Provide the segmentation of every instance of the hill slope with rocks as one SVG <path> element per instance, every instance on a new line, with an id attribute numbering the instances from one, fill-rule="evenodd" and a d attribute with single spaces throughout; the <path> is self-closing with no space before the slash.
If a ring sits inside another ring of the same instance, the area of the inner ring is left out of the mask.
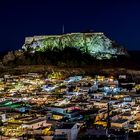
<path id="1" fill-rule="evenodd" d="M 96 67 L 100 66 L 101 67 L 123 67 L 128 66 L 128 62 L 129 56 L 126 50 L 115 42 L 111 40 L 104 35 L 104 33 L 70 33 L 72 34 L 55 35 L 37 36 L 31 37 L 27 37 L 25 38 L 25 42 L 21 49 L 20 50 L 12 51 L 8 52 L 2 59 L 1 64 L 4 66 L 12 67 L 21 66 L 39 65 L 54 66 L 64 68 L 69 67 L 67 68 L 78 67 L 86 67 L 90 66 Z"/>
<path id="2" fill-rule="evenodd" d="M 49 50 L 54 51 L 57 49 L 62 51 L 67 48 L 75 48 L 81 51 L 81 53 L 86 53 L 97 59 L 111 59 L 112 57 L 116 57 L 120 55 L 126 55 L 127 52 L 126 51 L 123 47 L 121 47 L 111 40 L 104 35 L 104 33 L 70 33 L 72 34 L 54 35 L 38 36 L 30 37 L 26 37 L 25 39 L 25 43 L 22 48 L 24 51 L 37 52 L 44 52 L 49 49 Z"/>

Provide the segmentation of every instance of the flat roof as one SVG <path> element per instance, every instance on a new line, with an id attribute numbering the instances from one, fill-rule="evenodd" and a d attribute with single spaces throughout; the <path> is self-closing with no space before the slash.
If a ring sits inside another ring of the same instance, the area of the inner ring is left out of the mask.
<path id="1" fill-rule="evenodd" d="M 121 114 L 121 116 L 132 116 L 130 112 L 129 113 L 125 112 L 126 113 Z"/>
<path id="2" fill-rule="evenodd" d="M 59 127 L 57 128 L 60 129 L 70 129 L 76 124 L 74 123 L 65 123 Z"/>
<path id="3" fill-rule="evenodd" d="M 119 119 L 111 122 L 114 123 L 123 123 L 129 120 L 125 119 Z"/>
<path id="4" fill-rule="evenodd" d="M 36 123 L 47 120 L 44 118 L 39 118 L 41 119 L 34 120 L 30 122 L 24 122 L 22 123 L 28 125 Z"/>

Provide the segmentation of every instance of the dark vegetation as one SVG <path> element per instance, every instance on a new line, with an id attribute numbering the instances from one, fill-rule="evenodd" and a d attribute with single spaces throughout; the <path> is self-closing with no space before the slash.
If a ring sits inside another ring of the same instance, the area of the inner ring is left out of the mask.
<path id="1" fill-rule="evenodd" d="M 37 52 L 33 53 L 29 52 L 22 52 L 22 54 L 18 55 L 15 54 L 17 53 L 12 52 L 8 55 L 10 56 L 4 58 L 3 60 L 3 64 L 6 65 L 10 66 L 27 65 L 50 65 L 60 67 L 77 67 L 94 66 L 105 66 L 114 67 L 124 65 L 125 67 L 125 63 L 128 66 L 127 62 L 130 58 L 127 56 L 118 56 L 117 58 L 114 56 L 113 55 L 111 59 L 106 59 L 98 60 L 93 56 L 87 53 L 83 53 L 79 50 L 76 48 L 71 47 L 67 47 L 63 50 L 55 49 L 53 51 L 50 49 L 49 49 L 44 52 Z M 102 54 L 95 54 L 99 56 Z M 8 60 L 9 58 L 9 62 Z"/>
<path id="2" fill-rule="evenodd" d="M 129 52 L 128 51 L 129 55 L 125 56 L 112 57 L 112 59 L 108 59 L 98 60 L 93 57 L 87 53 L 83 53 L 79 50 L 75 48 L 72 48 L 68 47 L 63 50 L 59 50 L 57 49 L 53 50 L 53 51 L 49 49 L 44 52 L 37 52 L 33 53 L 29 52 L 19 51 L 4 53 L 1 54 L 0 74 L 1 76 L 8 73 L 13 74 L 19 74 L 33 72 L 44 72 L 49 71 L 47 72 L 58 71 L 65 71 L 68 75 L 71 74 L 81 74 L 85 73 L 88 75 L 92 74 L 94 75 L 96 74 L 107 75 L 109 74 L 114 75 L 122 73 L 122 74 L 126 73 L 127 70 L 140 70 L 140 61 L 137 61 L 140 59 L 139 57 L 140 51 L 134 52 Z M 140 78 L 138 78 L 138 81 L 140 81 Z"/>

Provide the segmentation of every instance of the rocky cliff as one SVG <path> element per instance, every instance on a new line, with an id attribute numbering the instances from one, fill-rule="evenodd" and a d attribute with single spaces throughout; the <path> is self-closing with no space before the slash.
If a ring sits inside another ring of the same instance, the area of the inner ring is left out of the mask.
<path id="1" fill-rule="evenodd" d="M 42 52 L 47 51 L 45 50 L 49 49 L 53 51 L 56 48 L 60 50 L 62 50 L 66 48 L 67 47 L 73 47 L 78 49 L 83 53 L 87 53 L 94 57 L 98 59 L 109 59 L 113 57 L 117 57 L 119 55 L 127 55 L 127 54 L 126 50 L 115 43 L 107 37 L 103 34 L 105 33 L 70 33 L 72 34 L 55 35 L 37 36 L 31 37 L 27 37 L 25 38 L 25 42 L 22 48 L 24 51 L 35 52 L 37 51 Z"/>

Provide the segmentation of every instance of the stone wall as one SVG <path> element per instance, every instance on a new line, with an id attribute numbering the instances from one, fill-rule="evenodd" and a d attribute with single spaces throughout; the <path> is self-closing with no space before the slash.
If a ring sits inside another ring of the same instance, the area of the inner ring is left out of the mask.
<path id="1" fill-rule="evenodd" d="M 88 53 L 94 56 L 98 55 L 100 53 L 101 58 L 104 57 L 108 58 L 112 57 L 109 55 L 125 55 L 126 53 L 125 49 L 119 46 L 115 46 L 113 41 L 108 38 L 103 34 L 105 33 L 69 33 L 71 34 L 55 35 L 38 36 L 30 37 L 26 37 L 25 39 L 25 43 L 22 48 L 26 51 L 26 50 L 35 51 L 46 51 L 44 50 L 49 49 L 53 50 L 55 48 L 62 50 L 66 47 L 74 47 L 81 50 L 84 53 Z"/>

